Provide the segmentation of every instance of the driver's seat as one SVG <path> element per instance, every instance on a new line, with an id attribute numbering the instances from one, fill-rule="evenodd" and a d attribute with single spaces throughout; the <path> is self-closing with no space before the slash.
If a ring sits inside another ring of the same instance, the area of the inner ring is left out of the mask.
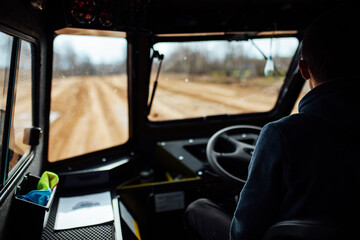
<path id="1" fill-rule="evenodd" d="M 269 228 L 264 236 L 263 240 L 322 240 L 337 239 L 338 233 L 337 235 L 337 230 L 333 225 L 325 224 L 321 222 L 313 220 L 286 220 L 288 221 L 283 221 L 276 223 Z"/>

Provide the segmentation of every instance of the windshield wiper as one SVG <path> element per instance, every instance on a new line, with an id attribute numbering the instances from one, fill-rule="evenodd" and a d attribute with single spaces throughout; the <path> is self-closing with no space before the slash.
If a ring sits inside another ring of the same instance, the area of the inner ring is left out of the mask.
<path id="1" fill-rule="evenodd" d="M 273 62 L 272 63 L 273 67 L 273 72 L 277 74 L 278 75 L 280 75 L 280 73 L 277 68 L 273 61 L 272 54 L 271 52 L 269 57 L 268 58 L 265 54 L 255 43 L 251 38 L 250 40 L 252 44 L 259 52 L 262 55 L 268 64 L 269 61 Z M 270 45 L 270 52 L 272 51 Z M 271 45 L 272 43 L 272 38 L 271 40 Z M 266 69 L 266 64 L 265 67 Z"/>
<path id="2" fill-rule="evenodd" d="M 151 114 L 150 113 L 153 101 L 157 87 L 158 83 L 158 79 L 162 64 L 164 57 L 164 55 L 159 53 L 158 51 L 154 50 L 152 55 L 151 60 L 150 70 L 151 72 L 152 65 L 154 58 L 156 58 L 160 61 L 159 64 L 156 76 L 153 87 L 151 94 L 151 96 L 150 100 L 148 104 L 147 111 L 147 115 Z"/>

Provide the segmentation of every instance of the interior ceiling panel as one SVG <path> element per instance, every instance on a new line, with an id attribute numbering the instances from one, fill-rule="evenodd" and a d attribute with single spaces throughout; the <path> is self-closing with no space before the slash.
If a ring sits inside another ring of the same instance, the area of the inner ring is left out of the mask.
<path id="1" fill-rule="evenodd" d="M 236 0 L 181 0 L 176 1 L 160 0 L 94 0 L 91 2 L 99 8 L 98 13 L 95 10 L 92 14 L 99 15 L 101 11 L 105 9 L 109 18 L 109 24 L 105 24 L 99 16 L 94 16 L 95 21 L 87 22 L 80 22 L 72 13 L 75 0 L 63 0 L 63 11 L 53 15 L 59 16 L 64 13 L 66 20 L 62 22 L 67 24 L 60 27 L 75 27 L 95 29 L 127 31 L 138 31 L 147 32 L 155 34 L 168 33 L 222 32 L 245 31 L 265 31 L 284 30 L 303 29 L 318 15 L 332 7 L 343 2 L 339 0 Z M 56 7 L 54 11 L 60 11 L 61 7 Z"/>

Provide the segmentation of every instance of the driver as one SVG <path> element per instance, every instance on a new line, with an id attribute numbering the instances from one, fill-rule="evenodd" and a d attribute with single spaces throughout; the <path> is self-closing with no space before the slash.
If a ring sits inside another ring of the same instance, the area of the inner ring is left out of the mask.
<path id="1" fill-rule="evenodd" d="M 304 34 L 301 51 L 302 57 L 298 64 L 302 76 L 309 84 L 311 91 L 303 97 L 299 105 L 299 113 L 291 115 L 265 125 L 261 132 L 250 163 L 247 181 L 241 193 L 235 212 L 229 214 L 221 206 L 210 200 L 201 199 L 190 204 L 185 213 L 185 218 L 189 227 L 200 239 L 262 239 L 269 228 L 277 222 L 285 220 L 308 219 L 334 224 L 339 228 L 351 234 L 351 229 L 356 229 L 356 220 L 360 213 L 360 161 L 359 157 L 360 131 L 360 115 L 356 113 L 360 105 L 360 93 L 359 61 L 354 59 L 360 55 L 360 45 L 357 41 L 356 34 L 359 29 L 360 18 L 357 12 L 349 10 L 336 10 L 321 16 L 310 25 Z"/>

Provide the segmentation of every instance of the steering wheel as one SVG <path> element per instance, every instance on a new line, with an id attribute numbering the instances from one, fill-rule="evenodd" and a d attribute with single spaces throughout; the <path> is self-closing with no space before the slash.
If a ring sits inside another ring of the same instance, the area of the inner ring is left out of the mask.
<path id="1" fill-rule="evenodd" d="M 244 183 L 246 182 L 248 166 L 257 140 L 259 136 L 261 129 L 260 127 L 248 125 L 237 125 L 235 126 L 227 127 L 216 132 L 209 140 L 207 144 L 206 151 L 207 158 L 210 165 L 217 175 L 218 175 L 224 179 L 234 183 Z M 233 172 L 234 168 L 236 170 L 242 169 L 242 176 L 237 176 Z M 227 165 L 227 167 L 223 166 Z"/>

